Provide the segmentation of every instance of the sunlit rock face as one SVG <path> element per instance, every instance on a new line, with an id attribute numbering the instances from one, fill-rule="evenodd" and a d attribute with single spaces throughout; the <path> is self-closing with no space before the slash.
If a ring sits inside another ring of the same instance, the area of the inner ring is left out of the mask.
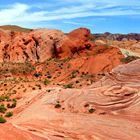
<path id="1" fill-rule="evenodd" d="M 54 44 L 56 44 L 56 47 L 60 45 L 63 40 L 63 38 L 66 36 L 62 32 L 58 30 L 44 29 L 38 29 L 29 33 L 13 32 L 8 31 L 4 31 L 4 30 L 0 32 L 1 36 L 0 37 L 0 46 L 1 50 L 0 53 L 1 55 L 0 60 L 1 62 L 5 61 L 9 62 L 28 62 L 26 61 L 33 62 L 43 62 L 47 59 L 52 57 L 53 54 Z"/>
<path id="2" fill-rule="evenodd" d="M 81 28 L 71 32 L 67 35 L 66 35 L 61 31 L 53 29 L 37 29 L 32 31 L 28 33 L 2 30 L 1 28 L 0 33 L 0 60 L 1 62 L 5 61 L 18 62 L 24 62 L 28 61 L 35 62 L 43 62 L 49 58 L 51 58 L 60 54 L 58 53 L 62 53 L 66 54 L 66 58 L 67 57 L 71 56 L 71 54 L 80 49 L 84 49 L 86 44 L 90 38 L 90 33 L 89 29 Z"/>

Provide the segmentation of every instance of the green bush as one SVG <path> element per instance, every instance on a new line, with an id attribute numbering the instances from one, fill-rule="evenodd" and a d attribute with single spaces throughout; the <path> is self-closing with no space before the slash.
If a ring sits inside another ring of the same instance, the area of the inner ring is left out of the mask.
<path id="1" fill-rule="evenodd" d="M 5 96 L 3 95 L 1 96 L 0 97 L 0 102 L 5 101 L 6 99 L 6 101 L 10 99 L 9 96 Z"/>
<path id="2" fill-rule="evenodd" d="M 7 107 L 10 108 L 15 108 L 17 104 L 17 103 L 16 99 L 13 99 L 13 103 L 10 105 L 11 104 L 7 104 Z"/>
<path id="3" fill-rule="evenodd" d="M 0 111 L 1 113 L 5 113 L 6 109 L 7 110 L 3 104 L 1 105 L 0 106 Z"/>
<path id="4" fill-rule="evenodd" d="M 0 96 L 0 102 L 5 101 L 5 96 Z"/>
<path id="5" fill-rule="evenodd" d="M 90 112 L 88 113 L 92 113 L 96 111 L 94 108 L 90 108 L 88 111 Z"/>
<path id="6" fill-rule="evenodd" d="M 13 116 L 13 112 L 7 112 L 5 115 L 5 117 L 9 117 Z"/>
<path id="7" fill-rule="evenodd" d="M 2 116 L 0 116 L 0 123 L 5 123 L 6 121 L 6 119 Z"/>

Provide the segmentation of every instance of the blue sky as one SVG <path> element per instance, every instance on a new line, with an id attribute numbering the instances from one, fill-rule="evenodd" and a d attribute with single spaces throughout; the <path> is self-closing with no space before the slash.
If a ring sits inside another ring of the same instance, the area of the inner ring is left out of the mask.
<path id="1" fill-rule="evenodd" d="M 6 24 L 15 25 L 19 25 L 24 27 L 33 28 L 54 28 L 62 30 L 65 32 L 68 32 L 76 28 L 83 27 L 90 28 L 93 33 L 111 32 L 114 33 L 140 33 L 140 0 L 0 0 L 0 25 L 8 25 Z"/>

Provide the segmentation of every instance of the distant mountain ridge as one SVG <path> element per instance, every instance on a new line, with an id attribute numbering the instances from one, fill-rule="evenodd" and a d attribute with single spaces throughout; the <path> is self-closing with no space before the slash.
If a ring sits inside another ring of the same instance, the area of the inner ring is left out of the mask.
<path id="1" fill-rule="evenodd" d="M 93 35 L 94 37 L 94 39 L 98 39 L 102 40 L 106 39 L 111 40 L 116 40 L 120 41 L 125 40 L 123 41 L 128 40 L 130 40 L 128 41 L 133 40 L 140 41 L 140 33 L 136 33 L 122 34 L 114 34 L 107 32 L 102 34 L 98 34 L 98 33 Z"/>
<path id="2" fill-rule="evenodd" d="M 122 34 L 117 33 L 119 34 L 113 34 L 109 32 L 104 32 L 106 33 L 97 33 L 93 35 L 93 38 L 96 39 L 105 40 L 103 39 L 114 40 L 119 40 L 117 41 L 127 40 L 131 41 L 132 40 L 140 41 L 140 33 L 136 33 Z M 0 29 L 7 30 L 9 30 L 17 32 L 26 32 L 28 33 L 33 30 L 33 29 L 21 27 L 22 26 L 12 25 L 2 25 L 1 27 L 0 25 Z"/>

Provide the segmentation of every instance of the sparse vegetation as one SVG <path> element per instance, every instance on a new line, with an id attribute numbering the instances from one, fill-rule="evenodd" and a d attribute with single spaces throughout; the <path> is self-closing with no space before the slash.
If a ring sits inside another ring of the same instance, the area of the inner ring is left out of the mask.
<path id="1" fill-rule="evenodd" d="M 140 59 L 140 57 L 134 56 L 128 56 L 126 57 L 121 59 L 122 62 L 124 63 L 128 63 L 135 60 Z"/>
<path id="2" fill-rule="evenodd" d="M 6 109 L 7 110 L 5 106 L 3 105 L 5 104 L 1 104 L 0 107 L 0 111 L 1 113 L 5 113 Z"/>
<path id="3" fill-rule="evenodd" d="M 77 79 L 75 82 L 76 83 L 78 83 L 76 84 L 80 83 Z"/>
<path id="4" fill-rule="evenodd" d="M 49 89 L 45 91 L 50 92 L 52 91 Z"/>
<path id="5" fill-rule="evenodd" d="M 0 96 L 0 102 L 5 101 L 5 96 Z"/>
<path id="6" fill-rule="evenodd" d="M 73 84 L 69 84 L 62 86 L 66 89 L 69 88 L 73 88 Z"/>
<path id="7" fill-rule="evenodd" d="M 12 104 L 7 104 L 7 108 L 15 108 L 17 104 L 16 98 L 15 100 L 14 98 Z"/>
<path id="8" fill-rule="evenodd" d="M 61 104 L 59 103 L 58 102 L 55 106 L 55 108 L 61 108 Z"/>
<path id="9" fill-rule="evenodd" d="M 5 117 L 9 117 L 13 116 L 13 112 L 7 112 L 5 115 Z"/>
<path id="10" fill-rule="evenodd" d="M 96 111 L 94 108 L 91 108 L 87 111 L 90 113 L 92 113 Z"/>
<path id="11" fill-rule="evenodd" d="M 50 79 L 53 77 L 50 75 L 48 75 L 47 78 Z"/>
<path id="12" fill-rule="evenodd" d="M 34 73 L 34 76 L 37 78 L 41 76 L 43 74 L 39 73 Z"/>
<path id="13" fill-rule="evenodd" d="M 5 123 L 6 121 L 6 119 L 2 116 L 0 116 L 0 123 Z"/>
<path id="14" fill-rule="evenodd" d="M 76 78 L 76 77 L 79 72 L 78 70 L 74 70 L 71 74 L 70 78 L 71 77 L 72 78 Z"/>
<path id="15" fill-rule="evenodd" d="M 13 74 L 30 74 L 33 70 L 34 72 L 35 68 L 32 64 L 28 62 L 24 63 L 18 63 L 6 62 L 2 62 L 4 63 L 0 63 L 0 73 L 1 75 L 10 74 L 10 73 Z"/>
<path id="16" fill-rule="evenodd" d="M 45 79 L 44 82 L 45 85 L 47 85 L 51 82 L 47 79 Z"/>

